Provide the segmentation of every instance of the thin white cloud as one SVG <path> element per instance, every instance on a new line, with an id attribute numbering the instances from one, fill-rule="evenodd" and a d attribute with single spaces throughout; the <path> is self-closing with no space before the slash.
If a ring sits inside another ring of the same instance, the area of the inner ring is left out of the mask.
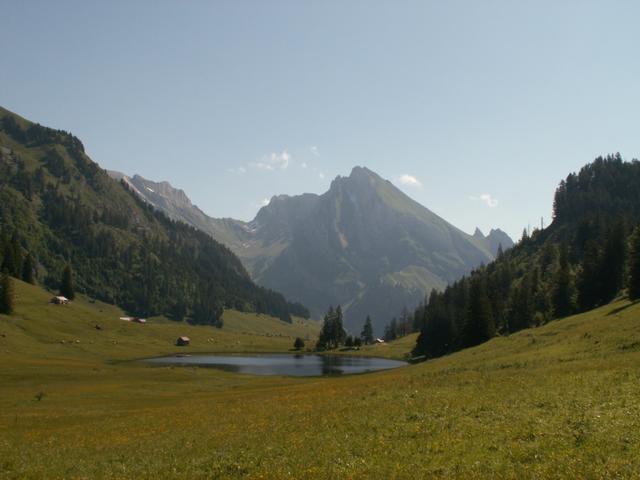
<path id="1" fill-rule="evenodd" d="M 471 195 L 467 197 L 473 201 L 480 201 L 490 208 L 494 208 L 498 206 L 499 202 L 497 198 L 493 197 L 491 194 L 487 193 L 483 193 L 476 197 Z"/>
<path id="2" fill-rule="evenodd" d="M 270 199 L 266 198 L 264 198 L 261 202 L 261 206 L 266 206 L 270 203 Z"/>
<path id="3" fill-rule="evenodd" d="M 317 146 L 312 146 L 308 148 L 312 154 L 317 157 L 321 157 L 320 156 L 319 150 Z"/>
<path id="4" fill-rule="evenodd" d="M 493 197 L 489 194 L 485 193 L 480 195 L 480 200 L 486 204 L 489 207 L 494 208 L 492 207 L 497 207 L 499 203 L 497 199 Z"/>
<path id="5" fill-rule="evenodd" d="M 302 168 L 306 169 L 308 166 L 306 162 L 302 162 L 301 164 L 301 168 Z"/>
<path id="6" fill-rule="evenodd" d="M 240 166 L 236 168 L 231 168 L 227 169 L 228 172 L 241 175 L 242 174 L 246 173 L 247 169 L 243 166 Z"/>
<path id="7" fill-rule="evenodd" d="M 289 165 L 291 160 L 291 156 L 286 149 L 279 153 L 272 153 L 263 157 L 262 160 L 253 164 L 252 165 L 261 170 L 269 171 L 282 170 L 286 170 Z"/>
<path id="8" fill-rule="evenodd" d="M 409 174 L 404 174 L 399 177 L 398 177 L 397 181 L 402 185 L 408 186 L 411 187 L 422 187 L 422 183 L 414 176 Z"/>
<path id="9" fill-rule="evenodd" d="M 325 177 L 324 173 L 320 172 L 318 176 L 319 176 L 320 179 L 324 179 Z"/>

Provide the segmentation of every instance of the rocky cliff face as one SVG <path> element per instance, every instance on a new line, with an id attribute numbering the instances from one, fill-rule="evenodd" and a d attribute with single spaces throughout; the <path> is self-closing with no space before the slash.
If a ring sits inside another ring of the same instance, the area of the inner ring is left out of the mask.
<path id="1" fill-rule="evenodd" d="M 258 283 L 281 292 L 290 299 L 302 302 L 319 318 L 330 305 L 342 304 L 347 327 L 357 333 L 367 314 L 371 315 L 376 331 L 381 333 L 384 324 L 405 306 L 412 307 L 424 298 L 425 293 L 434 288 L 440 289 L 480 264 L 493 259 L 500 243 L 506 250 L 512 243 L 505 233 L 495 229 L 486 237 L 479 231 L 473 236 L 466 234 L 410 198 L 390 183 L 365 167 L 355 167 L 348 177 L 337 177 L 324 195 L 276 196 L 249 222 L 209 218 L 193 205 L 182 191 L 174 189 L 168 184 L 151 182 L 138 176 L 128 179 L 143 198 L 172 217 L 186 222 L 208 233 L 231 248 L 242 260 L 253 277 Z"/>

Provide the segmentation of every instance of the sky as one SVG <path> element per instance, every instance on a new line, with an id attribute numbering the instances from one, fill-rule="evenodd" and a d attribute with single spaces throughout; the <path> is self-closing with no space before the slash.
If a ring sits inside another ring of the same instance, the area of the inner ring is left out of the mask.
<path id="1" fill-rule="evenodd" d="M 70 131 L 83 141 L 88 154 L 103 167 L 170 183 L 184 190 L 208 215 L 250 220 L 272 195 L 326 192 L 336 175 L 348 175 L 355 165 L 366 166 L 394 183 L 414 199 L 467 232 L 500 228 L 518 239 L 524 227 L 550 221 L 554 189 L 562 178 L 602 154 L 620 152 L 625 159 L 640 157 L 640 70 L 639 1 L 384 1 L 244 1 L 17 1 L 0 0 L 0 105 L 41 124 Z"/>

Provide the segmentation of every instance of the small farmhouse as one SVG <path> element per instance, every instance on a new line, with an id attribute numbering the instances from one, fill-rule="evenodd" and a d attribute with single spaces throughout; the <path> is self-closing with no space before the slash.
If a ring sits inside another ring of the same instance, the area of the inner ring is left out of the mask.
<path id="1" fill-rule="evenodd" d="M 69 301 L 66 297 L 62 296 L 54 296 L 50 301 L 50 303 L 58 305 L 65 305 L 69 303 Z"/>
<path id="2" fill-rule="evenodd" d="M 126 316 L 128 317 L 120 317 L 120 320 L 126 321 L 128 322 L 139 323 L 143 324 L 147 322 L 147 320 L 143 318 L 135 317 L 130 317 Z"/>
<path id="3" fill-rule="evenodd" d="M 176 345 L 179 346 L 188 346 L 190 343 L 190 338 L 185 336 L 180 336 L 176 341 Z"/>

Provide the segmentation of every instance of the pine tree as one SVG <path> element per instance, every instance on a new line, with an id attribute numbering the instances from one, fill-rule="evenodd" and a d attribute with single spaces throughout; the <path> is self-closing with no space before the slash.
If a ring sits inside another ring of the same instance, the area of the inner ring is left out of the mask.
<path id="1" fill-rule="evenodd" d="M 552 302 L 553 313 L 556 318 L 562 318 L 574 313 L 575 307 L 574 299 L 575 289 L 570 266 L 568 260 L 568 250 L 566 244 L 561 245 L 558 266 L 555 274 L 553 283 Z"/>
<path id="2" fill-rule="evenodd" d="M 471 283 L 469 295 L 469 302 L 467 320 L 463 328 L 462 337 L 462 346 L 468 347 L 480 344 L 492 338 L 495 334 L 495 326 L 490 303 L 486 290 L 486 286 L 484 280 L 481 276 L 477 276 L 471 279 Z"/>
<path id="3" fill-rule="evenodd" d="M 603 286 L 602 297 L 602 303 L 607 303 L 614 299 L 623 286 L 624 282 L 624 269 L 626 257 L 626 241 L 627 233 L 626 224 L 621 219 L 610 225 L 607 231 L 603 252 L 602 284 Z"/>
<path id="4" fill-rule="evenodd" d="M 6 238 L 3 242 L 3 251 L 2 260 L 1 271 L 9 275 L 13 275 L 16 270 L 16 260 L 14 257 L 14 250 L 10 242 Z"/>
<path id="5" fill-rule="evenodd" d="M 393 317 L 389 324 L 388 323 L 385 327 L 384 336 L 384 340 L 387 341 L 392 341 L 397 339 L 398 323 L 397 318 Z"/>
<path id="6" fill-rule="evenodd" d="M 64 268 L 62 277 L 59 292 L 63 296 L 72 301 L 75 297 L 74 287 L 73 286 L 72 273 L 71 269 L 69 265 Z"/>
<path id="7" fill-rule="evenodd" d="M 343 316 L 342 309 L 339 304 L 336 308 L 335 334 L 336 346 L 343 344 L 345 342 L 347 335 L 343 325 Z"/>
<path id="8" fill-rule="evenodd" d="M 372 344 L 374 340 L 372 323 L 371 319 L 369 315 L 367 315 L 361 334 L 361 338 L 365 345 Z"/>
<path id="9" fill-rule="evenodd" d="M 12 284 L 10 276 L 6 273 L 0 273 L 0 313 L 3 314 L 10 315 L 13 311 L 13 291 Z"/>
<path id="10" fill-rule="evenodd" d="M 166 315 L 171 319 L 175 321 L 182 321 L 185 317 L 187 313 L 187 306 L 185 302 L 181 299 L 177 299 L 174 303 L 170 305 Z"/>
<path id="11" fill-rule="evenodd" d="M 224 305 L 220 300 L 214 289 L 206 288 L 204 292 L 201 292 L 194 306 L 190 321 L 193 323 L 199 324 L 212 325 L 218 328 L 223 328 L 223 321 Z"/>
<path id="12" fill-rule="evenodd" d="M 630 299 L 635 300 L 640 299 L 640 226 L 637 226 L 633 233 L 630 240 L 630 251 L 628 263 L 628 294 Z"/>
<path id="13" fill-rule="evenodd" d="M 331 306 L 329 309 L 326 315 L 325 315 L 323 324 L 316 347 L 317 350 L 322 350 L 333 349 L 344 343 L 346 338 L 346 332 L 343 327 L 342 310 L 339 305 L 335 310 Z"/>
<path id="14" fill-rule="evenodd" d="M 581 311 L 587 311 L 599 305 L 603 302 L 603 256 L 596 240 L 590 240 L 586 242 L 584 249 L 584 257 L 582 261 L 580 274 L 577 280 L 578 301 L 578 305 Z"/>
<path id="15" fill-rule="evenodd" d="M 23 281 L 34 285 L 34 263 L 31 254 L 28 254 L 24 259 L 22 267 L 22 273 L 21 277 Z"/>
<path id="16" fill-rule="evenodd" d="M 23 258 L 22 257 L 22 248 L 18 239 L 17 233 L 12 236 L 10 247 L 12 251 L 13 255 L 13 269 L 9 272 L 11 276 L 16 278 L 20 278 L 22 267 Z"/>
<path id="17" fill-rule="evenodd" d="M 425 314 L 424 326 L 418 338 L 414 354 L 419 355 L 424 355 L 428 358 L 433 358 L 441 356 L 453 350 L 455 342 L 455 331 L 452 319 L 448 313 L 448 309 L 443 295 L 437 293 L 434 289 L 430 296 L 429 302 L 425 310 Z"/>
<path id="18" fill-rule="evenodd" d="M 303 340 L 299 337 L 297 337 L 294 342 L 294 346 L 293 344 L 295 350 L 300 350 L 304 348 L 305 344 Z"/>
<path id="19" fill-rule="evenodd" d="M 549 303 L 549 294 L 543 279 L 540 267 L 537 263 L 533 268 L 531 275 L 533 298 L 532 297 L 533 307 L 533 321 L 535 325 L 541 325 L 547 323 L 549 319 L 549 312 L 550 308 Z"/>
<path id="20" fill-rule="evenodd" d="M 508 314 L 508 328 L 509 332 L 515 332 L 527 328 L 532 325 L 533 315 L 533 296 L 532 283 L 530 274 L 525 274 L 520 283 L 512 289 L 509 301 Z"/>
<path id="21" fill-rule="evenodd" d="M 408 335 L 412 329 L 413 319 L 407 307 L 403 306 L 397 325 L 397 336 L 402 337 Z"/>

